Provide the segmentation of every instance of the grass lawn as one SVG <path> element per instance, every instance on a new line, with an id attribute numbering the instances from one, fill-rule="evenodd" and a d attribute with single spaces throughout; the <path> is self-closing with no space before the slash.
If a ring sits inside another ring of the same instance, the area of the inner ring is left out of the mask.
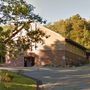
<path id="1" fill-rule="evenodd" d="M 17 73 L 11 72 L 10 71 L 6 71 L 6 70 L 0 70 L 0 90 L 36 90 L 36 81 L 33 80 L 29 78 L 17 74 Z M 9 81 L 8 76 L 12 78 Z M 2 77 L 4 77 L 5 78 L 5 80 L 2 80 Z M 6 81 L 5 81 L 6 80 Z"/>
<path id="2" fill-rule="evenodd" d="M 90 64 L 86 64 L 86 65 L 79 67 L 78 68 L 82 70 L 90 70 Z"/>

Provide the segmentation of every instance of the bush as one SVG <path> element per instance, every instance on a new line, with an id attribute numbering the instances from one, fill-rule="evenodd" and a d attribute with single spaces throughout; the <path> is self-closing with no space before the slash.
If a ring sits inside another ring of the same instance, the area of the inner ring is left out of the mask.
<path id="1" fill-rule="evenodd" d="M 2 72 L 1 76 L 0 77 L 1 82 L 11 82 L 13 79 L 15 77 L 8 72 Z"/>

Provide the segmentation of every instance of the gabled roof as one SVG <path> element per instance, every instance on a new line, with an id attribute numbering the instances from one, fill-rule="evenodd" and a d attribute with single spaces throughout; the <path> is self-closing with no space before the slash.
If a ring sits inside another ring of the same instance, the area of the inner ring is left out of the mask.
<path id="1" fill-rule="evenodd" d="M 58 40 L 59 39 L 61 41 L 65 41 L 81 49 L 86 51 L 87 49 L 81 45 L 70 39 L 68 39 L 57 33 L 41 25 L 40 25 L 39 29 L 49 33 L 49 34 L 53 33 L 55 37 L 56 35 Z M 17 34 L 23 29 L 24 25 L 22 25 L 22 27 L 17 30 L 15 31 L 17 32 L 15 32 L 3 42 L 7 43 L 12 37 L 13 37 Z M 53 36 L 53 38 L 54 38 L 54 37 Z M 90 53 L 90 52 L 89 51 L 89 53 Z"/>
<path id="2" fill-rule="evenodd" d="M 57 39 L 58 37 L 60 41 L 64 41 L 69 43 L 81 49 L 86 51 L 86 48 L 78 43 L 70 39 L 63 37 L 61 34 L 57 33 L 56 32 L 49 29 L 43 26 L 41 26 L 40 29 L 44 31 L 47 31 L 49 34 L 53 33 L 55 37 L 56 35 Z M 53 38 L 55 39 L 54 36 Z M 49 33 L 49 32 L 50 32 L 51 33 Z"/>

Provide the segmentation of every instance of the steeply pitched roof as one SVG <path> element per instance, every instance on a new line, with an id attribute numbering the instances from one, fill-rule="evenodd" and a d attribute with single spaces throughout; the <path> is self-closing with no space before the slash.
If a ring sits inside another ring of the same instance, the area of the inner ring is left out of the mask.
<path id="1" fill-rule="evenodd" d="M 65 39 L 65 37 L 62 36 L 63 36 L 43 26 L 41 24 L 39 28 L 40 30 L 42 30 L 46 32 L 46 31 L 49 32 L 50 34 L 52 33 L 59 38 L 60 41 L 64 41 L 65 40 L 67 42 L 75 46 L 76 46 L 81 49 L 86 51 L 86 48 L 72 40 L 74 40 L 68 39 L 67 38 Z M 19 30 L 16 30 L 16 32 L 13 33 L 11 36 L 6 39 L 4 42 L 7 43 L 13 37 L 17 34 L 23 29 L 24 25 Z M 59 37 L 61 37 L 59 38 Z M 61 38 L 61 39 L 60 39 Z"/>
<path id="2" fill-rule="evenodd" d="M 70 39 L 68 39 L 62 36 L 62 35 L 55 32 L 51 30 L 46 28 L 47 27 L 41 26 L 40 25 L 40 29 L 44 31 L 51 32 L 49 33 L 51 36 L 51 33 L 54 33 L 54 36 L 59 38 L 59 40 L 61 40 L 67 42 L 81 49 L 86 51 L 86 48 L 78 43 Z M 56 39 L 54 37 L 52 38 Z M 61 38 L 62 38 L 63 39 L 61 39 Z"/>

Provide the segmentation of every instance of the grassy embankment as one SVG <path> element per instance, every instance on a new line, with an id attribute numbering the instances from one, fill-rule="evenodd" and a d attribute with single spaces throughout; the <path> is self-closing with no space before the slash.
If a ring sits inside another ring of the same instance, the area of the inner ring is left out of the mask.
<path id="1" fill-rule="evenodd" d="M 4 70 L 0 70 L 0 90 L 36 90 L 36 81 L 35 81 L 30 78 L 25 77 L 21 75 L 19 75 L 16 73 Z"/>

